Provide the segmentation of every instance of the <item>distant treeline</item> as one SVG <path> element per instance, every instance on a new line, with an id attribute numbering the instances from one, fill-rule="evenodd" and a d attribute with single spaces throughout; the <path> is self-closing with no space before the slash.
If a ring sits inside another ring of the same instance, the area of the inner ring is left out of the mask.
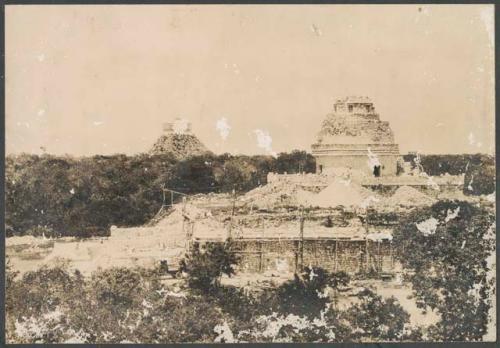
<path id="1" fill-rule="evenodd" d="M 294 151 L 290 153 L 281 153 L 275 158 L 271 156 L 233 156 L 229 154 L 196 156 L 180 161 L 169 155 L 161 155 L 149 156 L 144 154 L 133 156 L 118 155 L 75 158 L 69 156 L 35 155 L 25 154 L 6 157 L 6 236 L 27 234 L 34 235 L 78 236 L 107 235 L 110 225 L 131 226 L 143 224 L 156 214 L 162 203 L 161 185 L 186 194 L 217 192 L 230 192 L 234 189 L 238 192 L 244 192 L 266 183 L 268 172 L 288 173 L 307 172 L 315 172 L 315 160 L 311 155 L 303 151 Z M 170 198 L 167 194 L 167 204 Z"/>
<path id="2" fill-rule="evenodd" d="M 162 203 L 161 185 L 188 194 L 216 192 L 245 192 L 265 183 L 268 172 L 284 173 L 315 172 L 315 161 L 313 156 L 303 151 L 294 151 L 290 153 L 281 153 L 275 158 L 271 156 L 233 156 L 229 154 L 196 156 L 180 161 L 169 155 L 150 156 L 146 155 L 127 156 L 122 155 L 84 157 L 80 158 L 46 155 L 41 156 L 25 154 L 6 157 L 6 235 L 80 236 L 107 235 L 111 225 L 132 226 L 143 224 L 156 214 Z M 478 154 L 474 155 L 421 155 L 421 162 L 424 169 L 429 175 L 458 174 L 466 172 L 464 194 L 489 194 L 495 191 L 495 174 L 494 157 Z M 405 161 L 413 161 L 413 156 L 407 155 Z M 170 198 L 167 194 L 167 204 Z"/>

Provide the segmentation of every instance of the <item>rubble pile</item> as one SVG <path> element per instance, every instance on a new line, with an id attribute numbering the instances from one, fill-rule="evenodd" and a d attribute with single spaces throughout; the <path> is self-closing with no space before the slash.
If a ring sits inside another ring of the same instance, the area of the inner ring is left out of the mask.
<path id="1" fill-rule="evenodd" d="M 327 208 L 340 206 L 351 207 L 365 207 L 379 201 L 379 199 L 374 192 L 361 186 L 360 183 L 364 174 L 355 172 L 346 171 L 333 172 L 328 179 L 329 184 L 318 193 L 313 190 L 306 190 L 304 185 L 292 180 L 277 180 L 248 192 L 241 199 L 244 203 L 254 205 L 255 207 L 271 209 L 280 206 L 301 206 Z"/>
<path id="2" fill-rule="evenodd" d="M 335 180 L 327 187 L 318 194 L 312 197 L 309 205 L 321 207 L 328 207 L 345 206 L 349 207 L 354 206 L 361 207 L 372 197 L 377 200 L 374 193 L 354 182 L 350 181 L 337 180 Z"/>
<path id="3" fill-rule="evenodd" d="M 431 205 L 437 201 L 433 198 L 411 187 L 407 186 L 400 186 L 392 196 L 382 202 L 386 206 L 399 206 L 397 205 L 406 206 L 414 206 Z"/>
<path id="4" fill-rule="evenodd" d="M 233 203 L 234 199 L 233 195 L 229 193 L 215 193 L 211 192 L 206 194 L 197 194 L 189 197 L 188 202 L 196 207 L 205 209 L 224 208 L 231 207 Z"/>
<path id="5" fill-rule="evenodd" d="M 329 176 L 321 174 L 311 173 L 280 174 L 271 172 L 267 174 L 267 184 L 273 183 L 277 181 L 284 181 L 290 183 L 294 183 L 299 185 L 303 188 L 309 191 L 314 191 L 319 186 L 326 186 L 330 183 L 331 179 Z"/>
<path id="6" fill-rule="evenodd" d="M 172 212 L 156 224 L 155 228 L 163 230 L 172 237 L 177 237 L 184 240 L 187 233 L 192 233 L 194 238 L 215 238 L 224 239 L 226 236 L 226 231 L 225 224 L 215 219 L 209 210 L 198 208 L 191 204 L 177 204 L 172 208 Z"/>
<path id="7" fill-rule="evenodd" d="M 240 201 L 246 204 L 254 206 L 258 208 L 266 208 L 270 209 L 277 206 L 296 206 L 306 204 L 308 201 L 314 194 L 311 192 L 304 190 L 302 186 L 298 183 L 286 180 L 279 180 L 259 187 L 248 192 L 240 198 Z"/>

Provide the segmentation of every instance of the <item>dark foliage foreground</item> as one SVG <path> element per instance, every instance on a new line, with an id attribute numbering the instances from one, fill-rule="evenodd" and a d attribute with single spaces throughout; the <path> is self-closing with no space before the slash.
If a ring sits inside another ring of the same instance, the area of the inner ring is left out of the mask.
<path id="1" fill-rule="evenodd" d="M 491 301 L 494 296 L 495 279 L 492 264 L 488 261 L 494 258 L 495 244 L 495 216 L 494 212 L 466 202 L 441 201 L 430 207 L 420 209 L 409 214 L 400 224 L 394 235 L 394 242 L 399 251 L 398 257 L 406 272 L 406 277 L 412 284 L 418 306 L 425 310 L 429 309 L 437 311 L 441 318 L 439 323 L 430 329 L 430 337 L 436 340 L 455 341 L 481 340 L 486 332 Z"/>
<path id="2" fill-rule="evenodd" d="M 348 307 L 337 306 L 338 296 L 352 284 L 346 273 L 333 273 L 320 268 L 309 267 L 281 286 L 253 291 L 221 285 L 220 277 L 233 275 L 238 259 L 233 255 L 231 242 L 221 245 L 195 246 L 182 263 L 184 278 L 177 286 L 165 286 L 158 280 L 159 270 L 116 268 L 94 272 L 91 277 L 85 278 L 62 267 L 46 268 L 17 277 L 8 266 L 6 282 L 6 328 L 8 342 L 25 343 L 85 342 L 92 343 L 113 343 L 124 342 L 147 343 L 186 342 L 335 342 L 358 341 L 481 341 L 486 331 L 494 283 L 487 259 L 494 250 L 493 213 L 465 202 L 440 202 L 431 207 L 420 209 L 408 215 L 395 232 L 394 241 L 402 266 L 413 289 L 413 295 L 422 311 L 433 310 L 440 316 L 437 324 L 419 323 L 419 327 L 410 325 L 410 316 L 395 298 L 383 298 L 368 288 L 357 293 Z"/>
<path id="3" fill-rule="evenodd" d="M 409 316 L 394 299 L 385 300 L 370 291 L 360 294 L 360 302 L 347 310 L 337 310 L 332 307 L 329 299 L 321 295 L 325 290 L 331 276 L 320 269 L 307 269 L 300 276 L 276 289 L 257 293 L 246 293 L 240 289 L 217 285 L 208 292 L 183 286 L 179 288 L 168 288 L 160 283 L 153 272 L 140 269 L 127 269 L 119 268 L 95 272 L 91 278 L 84 278 L 63 268 L 44 268 L 34 272 L 26 273 L 20 280 L 14 280 L 10 272 L 7 287 L 7 338 L 10 343 L 59 343 L 63 342 L 110 343 L 129 342 L 142 343 L 191 342 L 270 342 L 274 341 L 291 342 L 330 342 L 372 340 L 403 340 L 420 338 L 420 330 L 409 330 Z"/>

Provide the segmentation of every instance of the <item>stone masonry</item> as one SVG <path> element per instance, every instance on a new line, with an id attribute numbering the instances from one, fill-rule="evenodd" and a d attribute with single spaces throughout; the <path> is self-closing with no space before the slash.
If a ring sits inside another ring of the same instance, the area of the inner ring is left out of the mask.
<path id="1" fill-rule="evenodd" d="M 363 171 L 376 177 L 396 175 L 399 156 L 399 147 L 394 141 L 394 136 L 388 122 L 381 120 L 370 99 L 366 97 L 348 97 L 335 101 L 333 113 L 328 114 L 317 137 L 317 142 L 312 145 L 312 152 L 317 162 L 317 174 L 326 171 L 330 168 L 349 168 Z"/>

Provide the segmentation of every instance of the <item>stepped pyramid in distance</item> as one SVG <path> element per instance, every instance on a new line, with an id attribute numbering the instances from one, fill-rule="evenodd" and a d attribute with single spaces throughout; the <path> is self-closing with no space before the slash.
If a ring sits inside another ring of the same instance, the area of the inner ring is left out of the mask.
<path id="1" fill-rule="evenodd" d="M 184 159 L 193 156 L 205 154 L 210 152 L 198 138 L 191 132 L 191 123 L 183 119 L 176 118 L 174 122 L 164 123 L 163 126 L 163 133 L 154 144 L 149 152 L 150 155 L 166 154 L 169 153 L 173 154 L 176 159 Z"/>

